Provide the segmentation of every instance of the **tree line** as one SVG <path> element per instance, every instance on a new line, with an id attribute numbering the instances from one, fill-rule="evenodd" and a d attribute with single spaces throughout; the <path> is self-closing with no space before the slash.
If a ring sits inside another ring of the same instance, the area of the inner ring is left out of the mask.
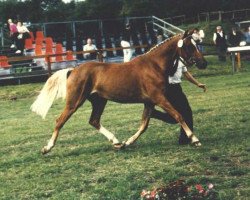
<path id="1" fill-rule="evenodd" d="M 0 1 L 0 20 L 2 23 L 6 23 L 7 19 L 11 18 L 17 20 L 34 23 L 45 22 L 73 21 L 91 19 L 110 19 L 129 16 L 147 16 L 154 15 L 163 18 L 179 15 L 185 15 L 188 17 L 192 17 L 197 16 L 198 13 L 222 10 L 224 11 L 231 10 L 250 8 L 249 2 L 245 0 L 167 0 L 95 0 L 75 1 L 73 0 L 69 3 L 65 3 L 61 0 L 28 0 L 24 1 L 14 0 L 9 0 L 7 1 Z"/>

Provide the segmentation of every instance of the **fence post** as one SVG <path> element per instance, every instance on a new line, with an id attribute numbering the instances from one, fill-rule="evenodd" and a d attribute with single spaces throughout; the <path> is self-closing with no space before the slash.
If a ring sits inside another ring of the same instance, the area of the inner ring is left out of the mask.
<path id="1" fill-rule="evenodd" d="M 0 32 L 1 36 L 1 42 L 3 48 L 4 46 L 4 34 L 3 27 L 1 27 L 1 34 Z"/>
<path id="2" fill-rule="evenodd" d="M 241 67 L 241 56 L 239 51 L 237 54 L 237 65 L 238 71 Z"/>
<path id="3" fill-rule="evenodd" d="M 154 21 L 154 17 L 152 15 L 151 17 L 152 22 L 153 26 L 153 29 L 155 29 Z"/>
<path id="4" fill-rule="evenodd" d="M 73 33 L 73 37 L 75 40 L 76 36 L 76 29 L 75 22 L 72 22 L 71 24 L 71 28 Z"/>
<path id="5" fill-rule="evenodd" d="M 103 58 L 103 51 L 102 50 L 98 50 L 97 53 L 97 58 L 99 62 L 103 62 L 104 61 Z"/>
<path id="6" fill-rule="evenodd" d="M 218 11 L 219 17 L 219 21 L 222 21 L 222 11 Z"/>
<path id="7" fill-rule="evenodd" d="M 101 37 L 104 37 L 103 25 L 103 21 L 101 20 L 99 20 L 99 28 L 101 32 Z"/>
<path id="8" fill-rule="evenodd" d="M 46 26 L 46 24 L 44 23 L 42 23 L 42 30 L 44 34 L 45 37 L 47 37 Z"/>
<path id="9" fill-rule="evenodd" d="M 48 55 L 46 56 L 48 67 L 48 76 L 49 78 L 52 74 L 51 67 L 50 55 Z"/>

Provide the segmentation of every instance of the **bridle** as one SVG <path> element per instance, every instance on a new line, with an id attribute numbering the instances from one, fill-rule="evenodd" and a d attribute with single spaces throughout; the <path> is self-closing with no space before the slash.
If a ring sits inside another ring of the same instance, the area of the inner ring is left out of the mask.
<path id="1" fill-rule="evenodd" d="M 189 67 L 195 64 L 196 64 L 197 60 L 194 56 L 190 56 L 188 59 L 184 59 L 181 55 L 178 55 L 177 60 L 181 61 L 185 66 Z M 191 40 L 194 40 L 190 42 L 195 46 L 196 45 L 195 41 L 192 36 L 193 35 L 190 35 L 184 38 L 179 40 L 177 46 L 183 50 L 184 41 L 189 38 L 191 38 Z M 186 48 L 185 51 L 188 51 Z"/>

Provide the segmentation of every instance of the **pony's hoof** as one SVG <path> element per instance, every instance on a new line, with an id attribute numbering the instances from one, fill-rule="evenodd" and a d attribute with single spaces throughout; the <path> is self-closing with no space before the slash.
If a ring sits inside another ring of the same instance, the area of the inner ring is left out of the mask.
<path id="1" fill-rule="evenodd" d="M 41 151 L 42 154 L 44 155 L 48 153 L 50 151 L 45 147 L 43 147 Z"/>
<path id="2" fill-rule="evenodd" d="M 197 142 L 193 142 L 192 145 L 194 145 L 196 147 L 201 147 L 203 145 L 199 142 L 201 141 L 195 141 Z"/>
<path id="3" fill-rule="evenodd" d="M 120 150 L 125 148 L 126 145 L 123 141 L 122 143 L 118 143 L 114 144 L 114 148 L 117 150 Z"/>

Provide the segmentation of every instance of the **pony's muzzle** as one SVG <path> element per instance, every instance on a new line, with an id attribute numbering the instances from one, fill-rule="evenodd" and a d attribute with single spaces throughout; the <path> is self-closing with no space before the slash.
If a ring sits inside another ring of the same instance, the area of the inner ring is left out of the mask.
<path id="1" fill-rule="evenodd" d="M 208 63 L 207 62 L 205 59 L 200 59 L 202 60 L 197 60 L 196 62 L 196 66 L 200 69 L 206 69 Z"/>

